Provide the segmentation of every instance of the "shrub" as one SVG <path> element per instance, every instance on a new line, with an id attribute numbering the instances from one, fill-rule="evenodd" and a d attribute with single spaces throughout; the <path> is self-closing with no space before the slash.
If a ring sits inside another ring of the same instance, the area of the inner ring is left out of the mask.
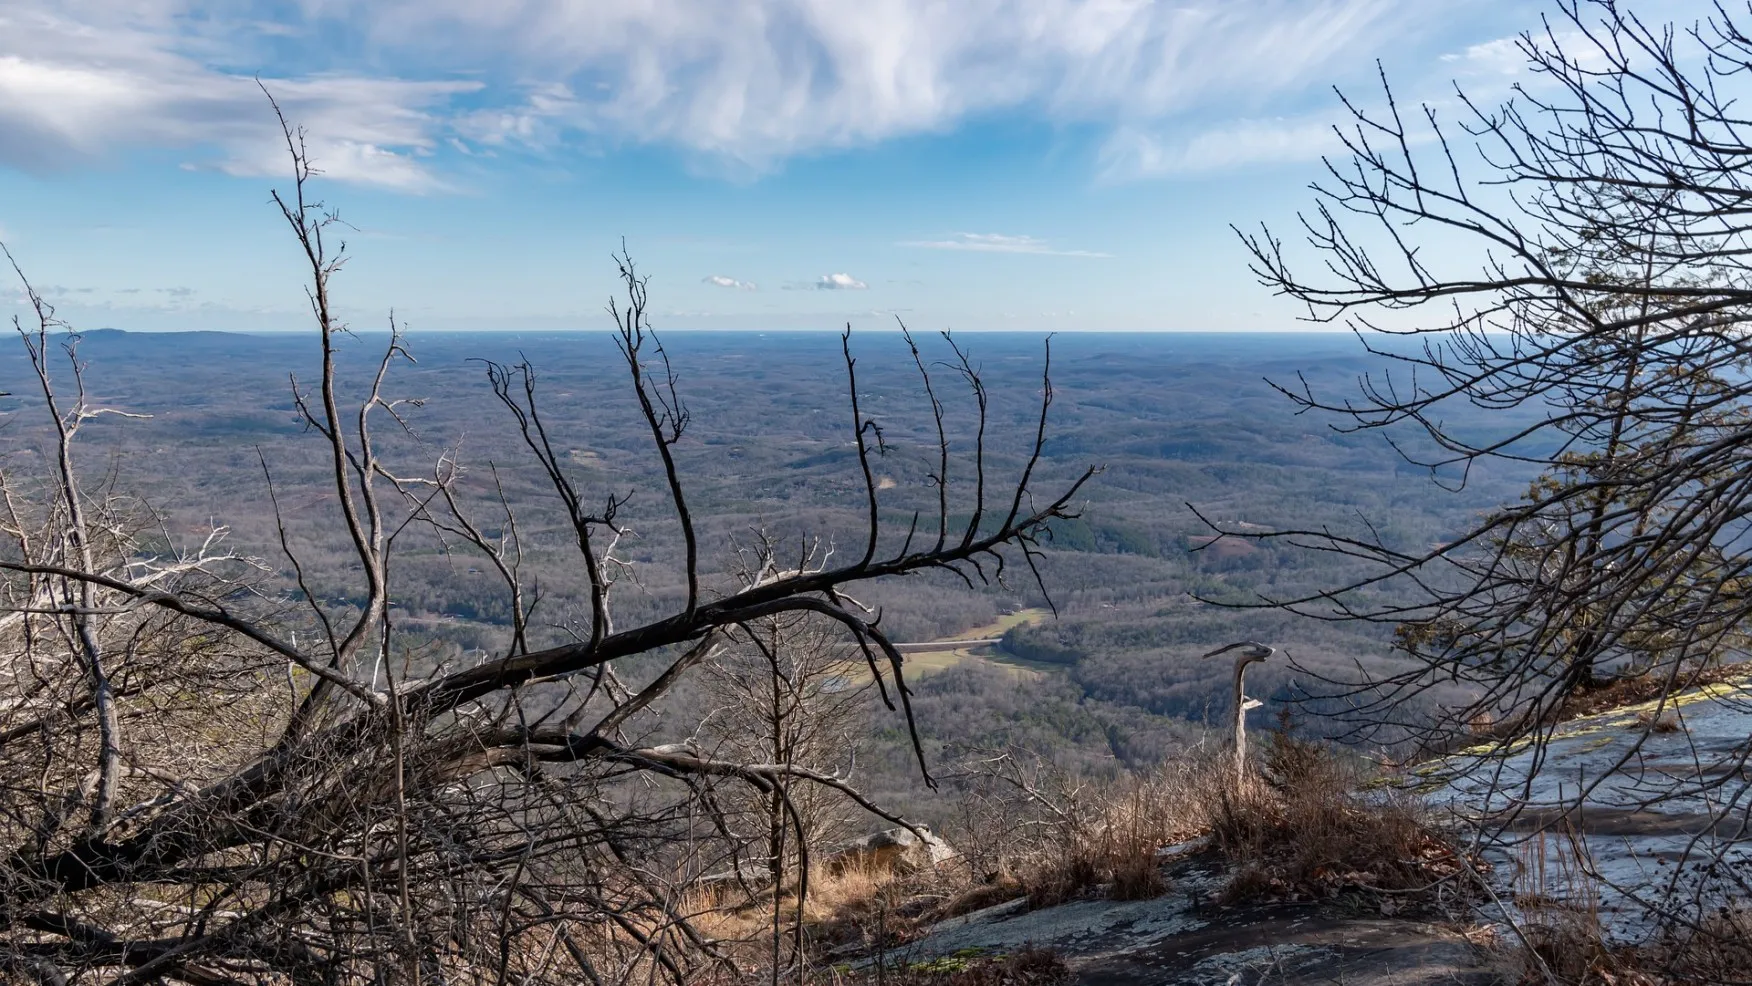
<path id="1" fill-rule="evenodd" d="M 1230 774 L 1207 775 L 1208 788 L 1197 794 L 1211 813 L 1210 829 L 1214 843 L 1227 857 L 1246 863 L 1224 890 L 1225 903 L 1270 897 L 1325 898 L 1347 888 L 1380 891 L 1418 891 L 1446 882 L 1468 865 L 1433 828 L 1415 797 L 1392 790 L 1361 791 L 1357 773 L 1323 744 L 1293 737 L 1282 726 L 1268 737 L 1261 771 L 1237 785 Z"/>

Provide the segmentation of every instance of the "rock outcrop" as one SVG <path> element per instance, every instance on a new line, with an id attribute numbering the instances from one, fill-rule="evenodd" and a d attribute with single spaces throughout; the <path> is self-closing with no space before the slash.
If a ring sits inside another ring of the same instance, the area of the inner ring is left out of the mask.
<path id="1" fill-rule="evenodd" d="M 919 826 L 923 837 L 904 827 L 886 829 L 850 842 L 826 858 L 826 864 L 830 872 L 858 868 L 902 874 L 917 872 L 935 867 L 955 857 L 956 853 L 943 839 L 924 826 Z"/>
<path id="2" fill-rule="evenodd" d="M 1362 901 L 1224 907 L 1213 903 L 1231 873 L 1215 854 L 1195 842 L 1164 861 L 1170 892 L 1150 901 L 1091 899 L 1030 911 L 1022 899 L 942 922 L 910 945 L 889 954 L 890 962 L 911 963 L 947 956 L 1011 954 L 1025 945 L 1050 948 L 1064 958 L 1080 984 L 1087 986 L 1270 986 L 1343 983 L 1347 986 L 1494 986 L 1505 982 L 1502 958 L 1439 923 L 1355 910 Z"/>

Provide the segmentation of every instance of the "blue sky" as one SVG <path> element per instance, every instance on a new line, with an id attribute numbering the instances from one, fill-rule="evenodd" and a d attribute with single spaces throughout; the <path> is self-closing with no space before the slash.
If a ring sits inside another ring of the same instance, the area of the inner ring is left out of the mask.
<path id="1" fill-rule="evenodd" d="M 1548 8 L 1536 0 L 1163 0 L 380 0 L 368 4 L 328 0 L 5 0 L 0 3 L 0 236 L 61 313 L 81 328 L 274 330 L 299 327 L 303 301 L 293 247 L 267 197 L 288 172 L 257 75 L 308 132 L 324 195 L 356 228 L 338 294 L 356 326 L 380 327 L 391 307 L 415 329 L 600 327 L 614 272 L 608 257 L 624 238 L 649 276 L 658 328 L 784 329 L 890 325 L 895 311 L 919 329 L 1290 329 L 1296 312 L 1254 286 L 1227 223 L 1290 225 L 1342 113 L 1333 85 L 1373 102 L 1378 58 L 1404 98 L 1451 108 L 1454 81 L 1485 95 L 1504 92 L 1521 67 L 1510 40 Z"/>

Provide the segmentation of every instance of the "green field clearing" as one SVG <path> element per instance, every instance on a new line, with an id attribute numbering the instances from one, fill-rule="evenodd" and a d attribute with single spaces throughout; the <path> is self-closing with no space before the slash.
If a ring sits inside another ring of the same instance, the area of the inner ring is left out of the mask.
<path id="1" fill-rule="evenodd" d="M 1025 608 L 1001 616 L 992 623 L 965 631 L 944 639 L 945 642 L 960 640 L 982 639 L 1001 636 L 1015 626 L 1039 622 L 1050 614 L 1045 608 Z"/>
<path id="2" fill-rule="evenodd" d="M 1029 679 L 1036 679 L 1046 672 L 1054 669 L 1053 665 L 1016 658 L 991 645 L 972 647 L 958 646 L 958 642 L 996 638 L 1015 626 L 1038 622 L 1050 613 L 1044 608 L 1027 608 L 1001 616 L 994 622 L 967 630 L 934 642 L 943 644 L 943 649 L 912 649 L 905 657 L 905 670 L 909 675 L 922 676 L 954 666 L 964 661 L 976 660 L 1007 669 Z M 848 662 L 848 673 L 862 677 L 868 674 L 867 666 L 861 662 Z"/>

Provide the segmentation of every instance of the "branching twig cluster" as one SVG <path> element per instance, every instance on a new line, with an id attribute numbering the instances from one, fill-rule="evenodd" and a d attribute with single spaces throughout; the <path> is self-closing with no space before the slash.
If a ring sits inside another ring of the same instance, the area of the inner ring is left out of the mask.
<path id="1" fill-rule="evenodd" d="M 1744 659 L 1752 607 L 1752 382 L 1746 321 L 1752 313 L 1752 266 L 1748 265 L 1752 137 L 1736 94 L 1752 56 L 1745 9 L 1719 4 L 1710 19 L 1687 28 L 1647 23 L 1616 0 L 1556 0 L 1554 17 L 1519 41 L 1529 72 L 1508 101 L 1492 107 L 1458 94 L 1464 117 L 1454 126 L 1426 107 L 1414 125 L 1388 90 L 1381 111 L 1350 103 L 1343 159 L 1331 160 L 1301 234 L 1318 260 L 1311 270 L 1270 230 L 1241 234 L 1261 283 L 1304 303 L 1313 321 L 1346 323 L 1390 369 L 1363 379 L 1357 396 L 1319 395 L 1305 379 L 1279 388 L 1302 408 L 1334 415 L 1341 431 L 1378 431 L 1441 483 L 1464 483 L 1475 468 L 1497 461 L 1540 473 L 1524 495 L 1438 545 L 1393 543 L 1376 530 L 1228 531 L 1227 536 L 1281 541 L 1375 568 L 1366 579 L 1302 597 L 1261 600 L 1321 619 L 1390 625 L 1404 671 L 1325 679 L 1325 698 L 1348 702 L 1359 735 L 1408 729 L 1437 750 L 1483 741 L 1457 769 L 1490 770 L 1616 677 L 1648 676 L 1671 698 L 1711 665 Z M 1643 744 L 1565 797 L 1634 807 L 1680 798 L 1723 823 L 1746 819 L 1748 747 L 1696 751 L 1697 769 L 1666 779 L 1627 779 Z M 1683 920 L 1705 902 L 1748 889 L 1727 842 L 1701 835 L 1655 909 Z M 1408 717 L 1405 710 L 1458 683 L 1471 698 L 1435 723 Z M 1496 430 L 1456 425 L 1449 411 L 1461 403 L 1500 412 Z M 1511 815 L 1531 799 L 1533 770 L 1497 793 Z"/>
<path id="2" fill-rule="evenodd" d="M 739 577 L 707 569 L 676 448 L 686 441 L 689 415 L 669 358 L 647 320 L 646 281 L 624 254 L 617 258 L 627 299 L 612 306 L 620 349 L 685 551 L 685 598 L 668 614 L 627 626 L 615 620 L 616 589 L 639 581 L 621 514 L 628 491 L 587 489 L 569 469 L 530 365 L 486 364 L 487 379 L 566 522 L 590 612 L 574 637 L 556 642 L 536 615 L 545 593 L 525 576 L 521 511 L 537 509 L 508 495 L 497 466 L 477 474 L 447 450 L 424 475 L 399 469 L 381 433 L 412 434 L 407 402 L 390 397 L 393 368 L 410 357 L 396 323 L 361 397 L 344 395 L 332 285 L 346 258 L 339 217 L 311 196 L 316 175 L 297 129 L 285 126 L 293 188 L 274 199 L 302 251 L 321 356 L 314 387 L 293 382 L 297 409 L 324 455 L 335 522 L 346 531 L 355 586 L 342 597 L 309 579 L 265 455 L 261 462 L 279 523 L 285 585 L 225 553 L 219 533 L 189 552 L 148 551 L 117 495 L 83 487 L 74 454 L 77 424 L 102 410 L 57 395 L 48 355 L 60 325 L 38 300 L 38 327 L 22 334 L 58 436 L 53 479 L 34 488 L 10 470 L 3 485 L 5 649 L 0 695 L 0 965 L 47 983 L 89 974 L 114 983 L 607 983 L 688 979 L 729 958 L 692 923 L 677 889 L 683 842 L 707 823 L 736 844 L 726 785 L 748 788 L 803 829 L 809 788 L 905 825 L 841 776 L 794 757 L 758 758 L 746 749 L 650 740 L 652 717 L 675 687 L 703 665 L 765 641 L 767 629 L 807 620 L 862 662 L 883 703 L 905 716 L 925 770 L 900 651 L 854 591 L 866 581 L 944 570 L 972 582 L 1003 577 L 1006 556 L 1032 560 L 1051 523 L 1075 516 L 1073 502 L 1091 472 L 1036 502 L 1033 480 L 1042 449 L 1050 383 L 1026 468 L 1001 496 L 985 462 L 986 392 L 964 350 L 949 344 L 978 412 L 974 454 L 952 456 L 943 407 L 923 357 L 917 361 L 937 424 L 936 518 L 915 516 L 904 534 L 887 530 L 871 459 L 884 451 L 881 428 L 859 405 L 849 337 L 844 354 L 855 446 L 869 509 L 867 539 L 851 559 L 816 541 L 793 550 L 764 534 L 743 551 Z M 420 539 L 478 555 L 502 584 L 510 617 L 504 649 L 462 668 L 424 665 L 395 619 L 397 551 Z M 478 474 L 493 491 L 483 511 L 463 482 Z"/>

